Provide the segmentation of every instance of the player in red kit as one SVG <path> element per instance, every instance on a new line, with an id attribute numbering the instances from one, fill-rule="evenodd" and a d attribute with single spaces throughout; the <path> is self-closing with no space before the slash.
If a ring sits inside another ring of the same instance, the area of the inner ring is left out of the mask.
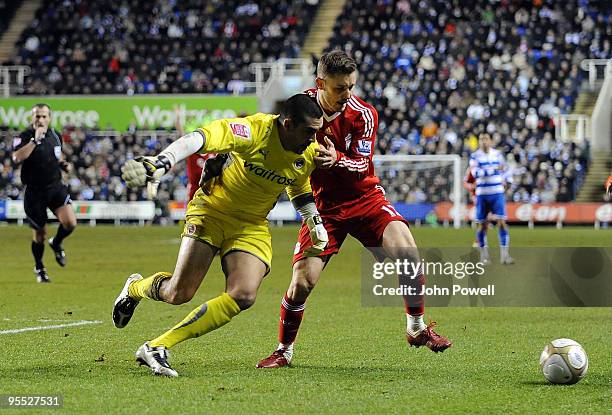
<path id="1" fill-rule="evenodd" d="M 197 153 L 190 156 L 185 160 L 187 173 L 188 183 L 187 187 L 188 197 L 187 202 L 191 201 L 195 193 L 200 186 L 199 184 L 203 169 L 208 159 L 215 156 L 214 154 L 197 154 Z M 177 107 L 175 107 L 175 127 L 179 137 L 185 136 L 185 130 L 194 131 L 201 126 L 202 123 L 193 124 L 193 126 L 187 125 L 187 129 L 185 129 L 181 120 L 181 114 Z"/>
<path id="2" fill-rule="evenodd" d="M 471 168 L 468 167 L 464 177 L 463 184 L 464 188 L 469 192 L 471 201 L 475 206 L 476 194 L 476 181 L 475 177 L 471 174 Z M 472 244 L 473 249 L 479 247 L 478 241 L 474 240 Z M 483 223 L 483 227 L 487 228 L 487 222 Z"/>
<path id="3" fill-rule="evenodd" d="M 317 68 L 316 89 L 308 90 L 308 94 L 315 98 L 324 111 L 324 124 L 317 134 L 317 140 L 321 146 L 317 159 L 318 167 L 311 175 L 311 184 L 315 201 L 329 236 L 329 242 L 325 250 L 318 256 L 306 256 L 305 251 L 311 246 L 308 228 L 303 224 L 298 237 L 293 259 L 293 273 L 290 285 L 281 303 L 279 330 L 279 346 L 271 355 L 258 363 L 258 368 L 276 368 L 290 364 L 293 354 L 293 346 L 304 312 L 306 300 L 318 281 L 323 269 L 333 254 L 338 252 L 347 235 L 352 235 L 366 247 L 380 247 L 390 259 L 403 259 L 415 252 L 416 244 L 406 221 L 385 197 L 379 179 L 375 174 L 372 159 L 378 123 L 378 113 L 371 105 L 351 94 L 356 82 L 356 62 L 343 51 L 333 51 L 322 55 Z M 407 320 L 407 339 L 410 346 L 426 346 L 436 352 L 443 351 L 453 343 L 433 331 L 434 323 L 427 325 L 423 321 L 424 307 L 422 296 L 404 297 Z M 413 280 L 414 284 L 422 285 L 425 277 L 420 272 Z M 410 257 L 415 261 L 419 258 Z"/>

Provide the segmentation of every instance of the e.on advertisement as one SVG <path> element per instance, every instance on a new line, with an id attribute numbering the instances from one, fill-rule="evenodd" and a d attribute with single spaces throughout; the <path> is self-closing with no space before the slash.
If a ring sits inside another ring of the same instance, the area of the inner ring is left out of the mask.
<path id="1" fill-rule="evenodd" d="M 548 204 L 508 203 L 506 207 L 509 222 L 557 223 L 580 224 L 592 224 L 596 222 L 612 222 L 612 204 L 594 203 L 560 203 Z M 453 205 L 449 202 L 436 203 L 435 212 L 439 220 L 452 220 Z M 474 208 L 471 204 L 461 209 L 461 219 L 465 221 L 470 221 L 474 219 Z"/>

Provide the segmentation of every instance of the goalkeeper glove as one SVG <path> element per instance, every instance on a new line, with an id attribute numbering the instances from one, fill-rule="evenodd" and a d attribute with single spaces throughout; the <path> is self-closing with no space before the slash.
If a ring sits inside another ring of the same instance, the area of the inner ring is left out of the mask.
<path id="1" fill-rule="evenodd" d="M 229 158 L 229 154 L 219 154 L 214 157 L 208 158 L 206 161 L 200 178 L 199 185 L 203 192 L 208 195 L 212 192 L 212 188 L 214 184 L 213 179 L 217 177 L 220 177 L 223 170 L 224 169 Z"/>
<path id="2" fill-rule="evenodd" d="M 155 157 L 138 157 L 132 160 L 127 161 L 122 168 L 122 178 L 125 180 L 128 187 L 138 187 L 147 185 L 147 195 L 149 199 L 155 198 L 161 177 L 171 168 L 171 164 L 168 158 L 163 155 Z"/>
<path id="3" fill-rule="evenodd" d="M 327 245 L 328 241 L 328 235 L 321 218 L 318 214 L 306 220 L 306 224 L 308 227 L 310 232 L 310 236 L 312 243 L 312 247 L 305 249 L 305 256 L 317 256 L 322 253 Z"/>

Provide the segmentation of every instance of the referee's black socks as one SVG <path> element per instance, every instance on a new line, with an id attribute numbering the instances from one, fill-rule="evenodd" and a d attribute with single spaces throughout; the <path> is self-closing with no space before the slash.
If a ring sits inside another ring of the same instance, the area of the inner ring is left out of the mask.
<path id="1" fill-rule="evenodd" d="M 35 241 L 32 241 L 31 249 L 35 260 L 36 269 L 40 270 L 44 268 L 43 262 L 42 261 L 44 250 L 44 243 L 40 244 Z"/>
<path id="2" fill-rule="evenodd" d="M 64 239 L 69 235 L 72 233 L 73 229 L 69 230 L 67 230 L 60 224 L 56 235 L 53 240 L 53 244 L 55 247 L 59 247 Z"/>

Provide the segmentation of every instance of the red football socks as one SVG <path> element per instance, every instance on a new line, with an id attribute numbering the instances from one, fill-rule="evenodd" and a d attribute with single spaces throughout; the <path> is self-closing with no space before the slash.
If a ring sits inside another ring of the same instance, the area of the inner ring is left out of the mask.
<path id="1" fill-rule="evenodd" d="M 305 303 L 296 302 L 289 299 L 286 293 L 282 299 L 280 311 L 279 332 L 279 342 L 286 346 L 291 345 L 295 341 L 302 319 L 305 307 Z"/>

